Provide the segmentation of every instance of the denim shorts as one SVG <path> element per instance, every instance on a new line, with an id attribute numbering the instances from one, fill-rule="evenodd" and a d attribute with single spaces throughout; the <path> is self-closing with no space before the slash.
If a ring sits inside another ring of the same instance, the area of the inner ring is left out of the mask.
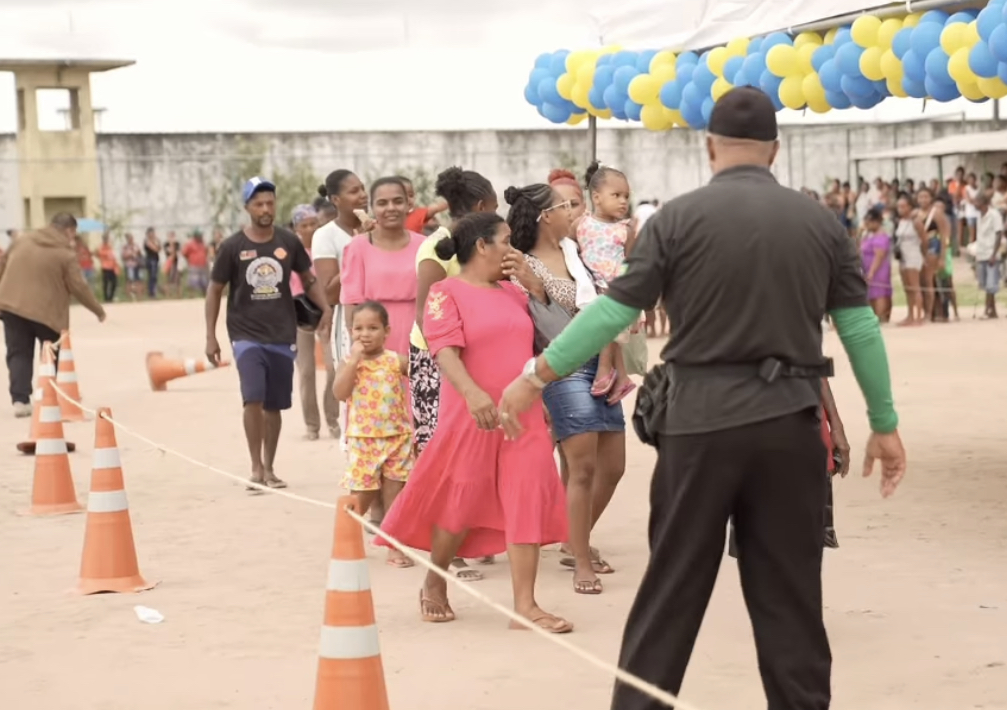
<path id="1" fill-rule="evenodd" d="M 265 411 L 283 411 L 291 408 L 295 357 L 297 351 L 291 346 L 267 345 L 245 341 L 233 343 L 236 366 L 238 373 L 243 404 L 262 404 Z"/>
<path id="2" fill-rule="evenodd" d="M 999 261 L 991 264 L 987 261 L 980 261 L 976 263 L 976 275 L 979 287 L 983 291 L 988 294 L 995 294 L 999 291 L 1001 275 L 1001 265 Z"/>
<path id="3" fill-rule="evenodd" d="M 599 358 L 595 357 L 578 370 L 563 379 L 547 385 L 542 396 L 552 421 L 555 440 L 562 441 L 576 435 L 595 432 L 625 432 L 625 421 L 622 404 L 609 405 L 604 397 L 595 397 L 590 393 L 597 371 Z"/>

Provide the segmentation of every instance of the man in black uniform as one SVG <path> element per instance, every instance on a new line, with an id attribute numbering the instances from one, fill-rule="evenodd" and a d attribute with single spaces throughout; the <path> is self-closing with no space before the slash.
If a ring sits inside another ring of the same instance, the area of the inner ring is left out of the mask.
<path id="1" fill-rule="evenodd" d="M 664 689 L 678 693 L 722 561 L 728 518 L 735 516 L 741 580 L 754 631 L 760 667 L 769 710 L 827 710 L 830 702 L 831 653 L 823 621 L 821 579 L 826 452 L 820 436 L 820 377 L 830 375 L 831 363 L 821 355 L 821 321 L 830 313 L 867 402 L 871 429 L 863 474 L 869 475 L 877 458 L 883 463 L 882 494 L 890 496 L 905 472 L 905 458 L 892 401 L 887 358 L 876 318 L 867 304 L 866 289 L 856 248 L 832 213 L 799 193 L 780 186 L 769 171 L 779 147 L 775 109 L 767 94 L 745 86 L 726 93 L 717 104 L 709 121 L 707 144 L 713 177 L 709 185 L 670 201 L 648 221 L 630 257 L 627 272 L 577 318 L 505 391 L 500 407 L 501 422 L 511 438 L 519 435 L 518 418 L 545 384 L 571 372 L 661 298 L 675 328 L 656 376 L 662 388 L 642 392 L 637 403 L 661 395 L 644 428 L 659 453 L 651 490 L 650 562 L 626 625 L 620 661 L 622 668 Z M 616 685 L 612 710 L 655 710 L 663 705 L 627 686 Z"/>

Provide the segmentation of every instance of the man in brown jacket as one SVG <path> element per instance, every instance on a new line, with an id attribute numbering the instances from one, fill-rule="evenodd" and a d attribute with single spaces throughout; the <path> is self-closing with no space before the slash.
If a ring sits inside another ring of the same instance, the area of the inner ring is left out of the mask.
<path id="1" fill-rule="evenodd" d="M 0 317 L 4 324 L 11 397 L 16 417 L 26 417 L 32 414 L 31 402 L 35 341 L 58 341 L 61 331 L 69 327 L 69 314 L 71 295 L 104 322 L 106 314 L 84 278 L 73 247 L 77 226 L 76 218 L 67 213 L 59 213 L 53 217 L 49 227 L 22 235 L 12 243 L 0 268 Z"/>

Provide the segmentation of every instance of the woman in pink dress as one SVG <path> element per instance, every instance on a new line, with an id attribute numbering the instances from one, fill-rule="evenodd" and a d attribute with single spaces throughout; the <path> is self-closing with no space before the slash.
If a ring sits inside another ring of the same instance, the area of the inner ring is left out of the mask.
<path id="1" fill-rule="evenodd" d="M 386 343 L 387 350 L 409 357 L 409 338 L 416 315 L 417 280 L 416 267 L 416 256 L 425 236 L 405 229 L 405 219 L 408 213 L 406 186 L 397 178 L 385 178 L 375 181 L 370 191 L 372 209 L 376 225 L 371 233 L 352 240 L 345 250 L 341 267 L 341 283 L 340 302 L 345 308 L 344 323 L 352 323 L 352 311 L 355 306 L 368 300 L 380 302 L 388 311 L 391 330 Z"/>
<path id="2" fill-rule="evenodd" d="M 509 227 L 496 213 L 473 213 L 459 220 L 451 236 L 438 244 L 438 256 L 445 260 L 457 255 L 462 273 L 432 285 L 424 316 L 424 331 L 430 352 L 441 366 L 442 380 L 438 427 L 411 474 L 411 478 L 385 518 L 382 529 L 412 548 L 430 551 L 432 562 L 445 571 L 454 557 L 478 558 L 507 552 L 511 562 L 515 611 L 551 633 L 567 633 L 574 627 L 567 621 L 540 609 L 534 595 L 541 545 L 564 541 L 567 532 L 564 493 L 552 456 L 552 442 L 541 403 L 520 419 L 528 434 L 518 443 L 505 440 L 495 407 L 505 387 L 533 355 L 533 325 L 528 312 L 528 297 L 506 279 L 512 272 L 533 292 L 544 298 L 544 289 L 509 243 Z M 430 572 L 420 593 L 421 618 L 429 623 L 454 621 L 444 580 Z"/>

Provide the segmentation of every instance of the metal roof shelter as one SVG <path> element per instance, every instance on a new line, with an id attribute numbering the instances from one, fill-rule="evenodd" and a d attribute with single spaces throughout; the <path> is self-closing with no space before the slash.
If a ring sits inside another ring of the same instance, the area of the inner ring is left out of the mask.
<path id="1" fill-rule="evenodd" d="M 934 158 L 937 162 L 939 180 L 944 180 L 943 159 L 947 157 L 965 155 L 982 155 L 996 153 L 1007 153 L 1007 130 L 987 132 L 962 133 L 902 147 L 858 154 L 851 157 L 854 167 L 854 175 L 860 175 L 860 164 L 864 161 L 892 160 L 897 165 L 897 174 L 904 175 L 904 160 L 916 158 Z"/>

